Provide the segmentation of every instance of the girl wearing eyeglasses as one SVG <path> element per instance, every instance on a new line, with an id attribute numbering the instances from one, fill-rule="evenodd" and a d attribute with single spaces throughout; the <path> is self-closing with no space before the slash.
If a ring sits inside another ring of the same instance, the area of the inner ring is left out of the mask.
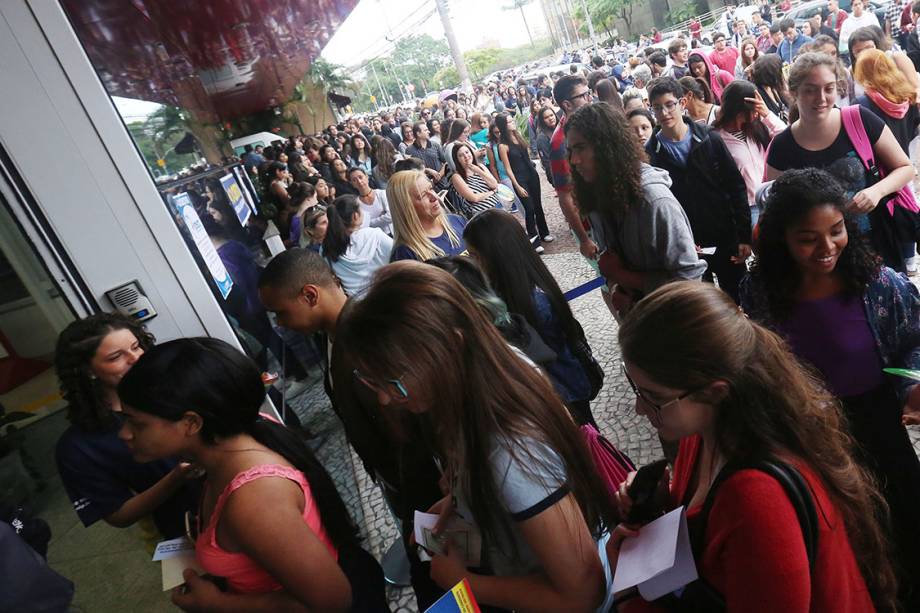
<path id="1" fill-rule="evenodd" d="M 684 506 L 700 581 L 664 598 L 698 606 L 692 610 L 740 612 L 798 612 L 895 610 L 896 582 L 887 550 L 885 505 L 873 479 L 853 457 L 853 443 L 833 396 L 796 360 L 780 337 L 747 318 L 728 295 L 709 284 L 677 282 L 658 289 L 636 305 L 618 330 L 625 371 L 636 395 L 636 412 L 649 420 L 664 440 L 680 442 L 665 510 Z M 809 534 L 816 535 L 813 558 L 809 558 L 803 527 L 789 493 L 777 478 L 752 465 L 767 460 L 780 463 L 797 472 L 816 517 Z M 637 597 L 623 603 L 618 610 L 626 612 L 656 610 Z M 622 514 L 633 506 L 626 489 L 631 476 L 617 494 Z"/>
<path id="2" fill-rule="evenodd" d="M 380 271 L 363 299 L 346 307 L 337 329 L 336 344 L 356 366 L 355 385 L 363 385 L 376 395 L 380 419 L 389 423 L 412 420 L 428 435 L 412 442 L 428 447 L 444 471 L 450 492 L 428 512 L 440 514 L 438 533 L 450 517 L 465 521 L 482 535 L 482 551 L 472 552 L 449 531 L 443 531 L 447 552 L 433 555 L 431 577 L 445 591 L 466 577 L 479 604 L 509 610 L 592 611 L 607 605 L 610 576 L 606 569 L 605 528 L 613 525 L 612 510 L 581 435 L 549 381 L 521 353 L 511 348 L 467 291 L 446 271 L 416 262 L 397 262 Z M 481 559 L 480 568 L 468 568 L 468 556 Z"/>
<path id="3" fill-rule="evenodd" d="M 197 517 L 189 523 L 195 542 L 196 560 L 210 577 L 185 569 L 185 584 L 173 591 L 172 602 L 186 611 L 272 611 L 305 609 L 323 611 L 387 611 L 381 570 L 377 562 L 359 547 L 354 524 L 330 477 L 316 459 L 303 439 L 280 423 L 260 417 L 259 410 L 266 394 L 259 370 L 250 359 L 221 340 L 207 338 L 171 340 L 148 351 L 119 383 L 118 390 L 126 420 L 119 434 L 138 462 L 174 456 L 188 458 L 208 473 Z"/>

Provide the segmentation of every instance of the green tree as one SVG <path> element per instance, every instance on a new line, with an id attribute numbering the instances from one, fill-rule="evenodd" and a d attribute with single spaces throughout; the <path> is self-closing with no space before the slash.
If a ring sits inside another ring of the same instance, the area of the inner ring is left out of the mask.
<path id="1" fill-rule="evenodd" d="M 532 47 L 534 43 L 524 11 L 524 7 L 532 2 L 532 0 L 512 0 L 511 4 L 502 7 L 502 10 L 508 11 L 519 10 Z"/>
<path id="2" fill-rule="evenodd" d="M 397 41 L 392 51 L 388 56 L 388 60 L 393 70 L 405 81 L 414 85 L 417 89 L 421 88 L 422 92 L 431 89 L 430 80 L 439 70 L 450 63 L 450 54 L 448 44 L 443 40 L 436 40 L 428 34 L 405 37 Z"/>
<path id="3" fill-rule="evenodd" d="M 588 11 L 595 22 L 602 24 L 609 34 L 609 28 L 615 24 L 615 20 L 619 19 L 623 21 L 628 29 L 631 29 L 634 5 L 642 0 L 587 0 Z"/>

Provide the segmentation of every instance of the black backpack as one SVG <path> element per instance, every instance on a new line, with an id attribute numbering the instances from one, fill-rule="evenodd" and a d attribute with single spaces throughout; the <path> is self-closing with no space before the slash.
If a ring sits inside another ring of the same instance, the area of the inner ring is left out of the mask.
<path id="1" fill-rule="evenodd" d="M 813 571 L 817 553 L 819 526 L 814 500 L 809 485 L 801 474 L 793 466 L 775 459 L 743 463 L 732 463 L 727 465 L 719 472 L 708 493 L 700 516 L 690 533 L 695 560 L 701 561 L 708 517 L 715 500 L 718 489 L 730 476 L 741 470 L 752 469 L 764 472 L 778 481 L 789 498 L 795 510 L 803 535 L 810 571 Z M 702 577 L 686 586 L 679 597 L 671 593 L 655 602 L 665 605 L 670 611 L 682 613 L 719 613 L 726 610 L 725 598 Z"/>

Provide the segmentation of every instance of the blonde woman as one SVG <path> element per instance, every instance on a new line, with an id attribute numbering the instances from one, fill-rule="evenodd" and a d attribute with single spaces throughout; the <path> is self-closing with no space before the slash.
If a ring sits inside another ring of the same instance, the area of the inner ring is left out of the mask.
<path id="1" fill-rule="evenodd" d="M 430 181 L 424 172 L 410 170 L 393 173 L 388 184 L 387 196 L 392 216 L 395 241 L 391 261 L 410 259 L 422 261 L 438 257 L 464 254 L 467 249 L 462 237 L 466 221 L 463 217 L 446 213 L 439 197 L 435 192 Z"/>

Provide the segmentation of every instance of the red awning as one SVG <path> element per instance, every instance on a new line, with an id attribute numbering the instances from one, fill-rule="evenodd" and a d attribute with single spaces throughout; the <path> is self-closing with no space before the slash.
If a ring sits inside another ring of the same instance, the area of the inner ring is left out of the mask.
<path id="1" fill-rule="evenodd" d="M 354 7 L 358 0 L 62 0 L 63 5 L 90 59 L 110 94 L 178 106 L 193 111 L 200 120 L 217 121 L 267 109 L 287 100 L 313 60 Z"/>

